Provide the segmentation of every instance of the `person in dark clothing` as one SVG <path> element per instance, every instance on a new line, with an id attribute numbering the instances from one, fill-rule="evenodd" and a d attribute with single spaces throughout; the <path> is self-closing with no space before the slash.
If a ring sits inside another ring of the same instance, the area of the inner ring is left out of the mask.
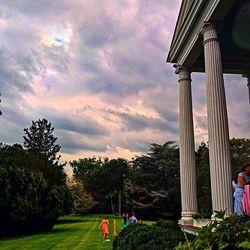
<path id="1" fill-rule="evenodd" d="M 124 220 L 123 224 L 123 228 L 126 228 L 129 224 L 129 214 L 127 213 L 125 213 L 123 220 Z"/>

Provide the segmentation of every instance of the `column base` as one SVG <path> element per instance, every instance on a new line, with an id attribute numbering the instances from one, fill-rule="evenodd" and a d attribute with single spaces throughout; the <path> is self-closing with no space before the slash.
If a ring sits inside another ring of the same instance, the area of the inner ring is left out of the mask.
<path id="1" fill-rule="evenodd" d="M 182 216 L 180 220 L 179 219 L 179 224 L 184 225 L 193 225 L 193 220 L 194 222 L 193 216 L 197 213 L 195 212 L 182 212 L 181 215 Z"/>
<path id="2" fill-rule="evenodd" d="M 216 218 L 216 214 L 218 213 L 214 212 L 213 212 L 211 216 L 211 220 L 214 221 L 215 220 L 220 221 L 224 220 L 221 218 Z M 224 218 L 231 216 L 230 215 L 226 215 L 225 213 Z"/>

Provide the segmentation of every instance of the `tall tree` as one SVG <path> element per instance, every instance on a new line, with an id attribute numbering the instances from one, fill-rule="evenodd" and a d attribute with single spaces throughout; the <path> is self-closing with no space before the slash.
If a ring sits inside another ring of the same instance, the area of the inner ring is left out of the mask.
<path id="1" fill-rule="evenodd" d="M 40 119 L 37 121 L 32 121 L 31 127 L 24 129 L 25 133 L 24 137 L 24 146 L 27 150 L 29 154 L 30 162 L 30 166 L 36 169 L 39 169 L 52 185 L 53 183 L 61 185 L 66 183 L 66 175 L 64 171 L 64 167 L 67 163 L 59 163 L 60 155 L 58 154 L 60 150 L 61 146 L 56 143 L 57 139 L 53 134 L 54 129 L 49 121 L 45 119 Z"/>
<path id="2" fill-rule="evenodd" d="M 109 211 L 111 206 L 112 213 L 115 213 L 116 203 L 117 200 L 118 208 L 118 213 L 121 213 L 121 203 L 122 197 L 127 197 L 124 193 L 125 185 L 124 186 L 125 180 L 128 176 L 128 164 L 127 160 L 121 158 L 117 159 L 112 159 L 104 158 L 104 159 L 92 157 L 93 158 L 86 158 L 75 161 L 70 162 L 70 164 L 73 169 L 73 175 L 78 181 L 82 182 L 86 190 L 92 194 L 95 199 L 98 203 L 98 207 L 102 212 Z"/>
<path id="3" fill-rule="evenodd" d="M 116 198 L 118 202 L 117 204 L 118 210 L 118 215 L 121 216 L 122 204 L 122 197 L 124 197 L 123 192 L 125 192 L 125 183 L 128 177 L 129 173 L 128 162 L 127 160 L 122 158 L 117 158 L 119 159 L 113 159 L 109 161 L 107 161 L 104 165 L 104 175 L 105 183 L 108 183 L 109 193 L 110 197 L 112 197 Z M 111 199 L 111 203 L 114 208 L 114 204 L 112 204 L 112 198 Z"/>
<path id="4" fill-rule="evenodd" d="M 157 217 L 166 216 L 179 217 L 180 211 L 180 185 L 179 162 L 179 149 L 172 140 L 162 145 L 155 144 L 151 144 L 147 155 L 136 157 L 132 162 L 132 183 L 130 187 L 130 193 L 133 200 L 133 207 L 145 216 Z"/>
<path id="5" fill-rule="evenodd" d="M 32 121 L 32 124 L 30 128 L 24 128 L 25 134 L 23 137 L 24 139 L 24 147 L 30 151 L 35 154 L 40 154 L 46 156 L 47 159 L 51 162 L 56 162 L 60 159 L 60 155 L 57 155 L 60 150 L 61 146 L 57 144 L 56 143 L 57 139 L 53 134 L 54 129 L 49 121 L 45 119 L 40 119 L 37 121 Z"/>
<path id="6" fill-rule="evenodd" d="M 90 158 L 85 158 L 71 161 L 70 164 L 73 170 L 73 174 L 77 181 L 82 181 L 87 185 L 88 180 L 91 179 L 91 176 L 95 170 L 99 169 L 102 165 L 103 164 L 103 160 L 100 158 L 97 159 L 96 157 L 88 157 Z M 109 159 L 104 159 L 105 162 L 105 160 L 107 161 Z"/>
<path id="7" fill-rule="evenodd" d="M 85 190 L 91 194 L 96 202 L 97 206 L 97 209 L 101 210 L 105 209 L 105 197 L 107 196 L 107 192 L 105 190 L 106 186 L 104 181 L 103 178 L 104 177 L 103 170 L 103 162 L 107 161 L 109 159 L 105 159 L 93 157 L 88 157 L 90 158 L 83 158 L 78 160 L 74 160 L 70 162 L 70 166 L 72 167 L 73 171 L 73 177 L 82 184 Z"/>

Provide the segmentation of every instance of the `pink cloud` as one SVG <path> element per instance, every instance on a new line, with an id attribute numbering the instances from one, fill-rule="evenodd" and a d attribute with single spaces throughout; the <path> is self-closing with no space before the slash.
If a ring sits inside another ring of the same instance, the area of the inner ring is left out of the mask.
<path id="1" fill-rule="evenodd" d="M 109 0 L 88 1 L 72 0 L 56 1 L 57 7 L 49 1 L 43 1 L 49 5 L 39 7 L 39 0 L 33 14 L 29 6 L 20 4 L 18 8 L 0 3 L 0 8 L 8 14 L 8 18 L 0 19 L 1 44 L 9 48 L 2 58 L 0 83 L 1 88 L 10 89 L 15 98 L 6 95 L 3 104 L 5 110 L 21 112 L 24 121 L 4 116 L 0 127 L 1 135 L 12 134 L 13 138 L 6 138 L 6 142 L 20 141 L 17 137 L 24 123 L 29 124 L 31 120 L 41 116 L 49 116 L 57 125 L 56 129 L 63 147 L 63 160 L 72 160 L 84 156 L 100 155 L 115 158 L 119 156 L 129 158 L 144 152 L 150 143 L 163 143 L 168 140 L 178 140 L 178 78 L 171 64 L 165 63 L 181 1 L 141 0 L 129 0 L 125 1 Z M 244 79 L 241 84 L 229 77 L 227 92 L 229 99 L 228 105 L 231 136 L 244 136 L 247 129 L 237 124 L 247 116 L 243 111 L 246 98 L 240 99 L 246 93 Z M 194 75 L 193 90 L 195 130 L 197 143 L 207 138 L 207 132 L 204 126 L 206 117 L 205 80 Z M 91 130 L 88 136 L 82 132 Z"/>

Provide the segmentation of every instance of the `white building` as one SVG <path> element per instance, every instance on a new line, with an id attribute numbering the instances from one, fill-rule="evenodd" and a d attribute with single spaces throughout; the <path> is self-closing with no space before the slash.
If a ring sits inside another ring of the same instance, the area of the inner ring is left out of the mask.
<path id="1" fill-rule="evenodd" d="M 191 81 L 191 72 L 205 72 L 206 76 L 206 83 L 202 82 L 198 84 L 206 84 L 207 92 L 207 110 L 211 182 L 212 202 L 213 211 L 217 211 L 226 210 L 226 216 L 230 215 L 233 210 L 231 180 L 232 182 L 230 153 L 229 146 L 229 136 L 227 112 L 223 73 L 240 74 L 248 78 L 248 88 L 250 80 L 250 0 L 183 0 L 180 11 L 167 60 L 167 62 L 174 63 L 175 71 L 179 76 L 179 112 L 180 134 L 180 160 L 182 207 L 182 216 L 181 220 L 182 224 L 194 224 L 193 216 L 197 211 L 196 177 L 195 168 L 195 159 L 194 136 L 192 106 Z"/>

